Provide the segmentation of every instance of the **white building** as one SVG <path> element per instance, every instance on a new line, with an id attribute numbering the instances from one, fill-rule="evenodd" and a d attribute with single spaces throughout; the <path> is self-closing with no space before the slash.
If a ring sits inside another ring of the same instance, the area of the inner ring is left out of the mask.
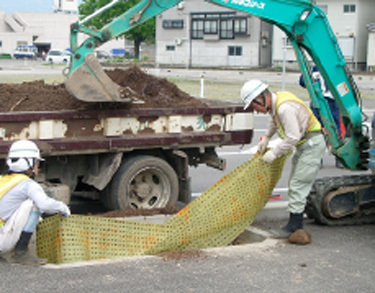
<path id="1" fill-rule="evenodd" d="M 63 2 L 55 1 L 55 4 L 60 4 L 63 6 L 53 6 L 61 12 L 53 13 L 16 12 L 11 15 L 4 11 L 0 11 L 0 53 L 7 53 L 12 54 L 18 45 L 36 45 L 39 53 L 46 52 L 51 49 L 66 49 L 70 47 L 70 27 L 72 23 L 77 22 L 79 18 L 78 14 L 69 12 L 74 11 L 73 6 L 68 6 L 69 0 Z M 112 40 L 99 48 L 108 52 L 112 48 L 124 48 L 124 39 Z M 82 42 L 86 36 L 79 34 L 79 42 Z M 66 3 L 66 6 L 61 4 Z M 78 2 L 75 0 L 72 2 Z"/>
<path id="2" fill-rule="evenodd" d="M 367 53 L 367 44 L 368 32 L 365 26 L 374 21 L 375 5 L 375 0 L 317 0 L 317 5 L 326 13 L 333 31 L 337 39 L 343 54 L 349 66 L 353 69 L 365 70 L 366 66 L 367 56 L 369 54 L 375 55 L 375 52 Z M 273 65 L 277 66 L 281 65 L 283 58 L 283 54 L 285 34 L 275 26 L 273 37 Z M 286 59 L 291 67 L 296 65 L 296 59 L 293 48 L 286 46 Z"/>
<path id="3" fill-rule="evenodd" d="M 57 12 L 60 11 L 67 12 L 78 13 L 78 0 L 54 0 L 54 2 L 53 11 Z"/>
<path id="4" fill-rule="evenodd" d="M 187 0 L 156 17 L 156 64 L 163 65 L 229 67 L 254 67 L 271 65 L 271 48 L 272 26 L 249 14 L 225 8 L 208 3 L 202 0 Z"/>
<path id="5" fill-rule="evenodd" d="M 375 22 L 372 23 L 367 25 L 368 32 L 368 36 L 367 59 L 367 71 L 375 71 Z"/>

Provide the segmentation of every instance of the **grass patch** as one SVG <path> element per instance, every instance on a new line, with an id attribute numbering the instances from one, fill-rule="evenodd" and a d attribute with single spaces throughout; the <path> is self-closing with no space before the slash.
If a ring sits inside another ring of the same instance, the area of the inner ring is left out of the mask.
<path id="1" fill-rule="evenodd" d="M 216 100 L 240 100 L 240 91 L 243 85 L 243 82 L 226 82 L 205 80 L 204 85 L 204 98 Z M 59 84 L 65 82 L 65 77 L 61 74 L 47 75 L 43 74 L 23 75 L 10 74 L 1 76 L 1 83 L 16 83 L 29 82 L 39 80 L 43 80 L 48 84 Z M 200 80 L 194 80 L 179 78 L 168 78 L 168 81 L 173 83 L 182 90 L 192 96 L 200 98 L 201 88 Z M 286 86 L 285 90 L 293 93 L 302 100 L 310 100 L 307 90 L 297 85 L 295 86 Z M 370 91 L 362 91 L 361 94 L 362 99 L 375 99 L 374 93 Z M 277 85 L 270 85 L 270 91 L 281 91 L 281 86 Z"/>
<path id="2" fill-rule="evenodd" d="M 204 98 L 218 100 L 240 100 L 240 92 L 244 82 L 222 82 L 205 80 L 204 85 Z M 169 78 L 168 81 L 172 82 L 178 86 L 182 90 L 194 97 L 200 97 L 201 87 L 200 80 L 190 80 L 173 78 Z M 287 86 L 285 90 L 293 92 L 297 96 L 304 100 L 310 99 L 307 91 L 299 86 Z M 270 91 L 280 91 L 282 87 L 270 85 Z"/>
<path id="3" fill-rule="evenodd" d="M 10 75 L 2 75 L 1 78 L 1 83 L 17 83 L 30 82 L 39 80 L 43 80 L 48 84 L 59 84 L 64 82 L 66 78 L 62 75 L 49 75 L 47 76 L 42 74 L 30 75 L 20 75 L 12 74 Z"/>

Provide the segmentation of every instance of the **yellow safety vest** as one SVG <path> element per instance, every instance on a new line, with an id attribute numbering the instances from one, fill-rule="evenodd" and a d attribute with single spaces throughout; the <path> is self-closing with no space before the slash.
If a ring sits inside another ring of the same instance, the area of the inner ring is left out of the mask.
<path id="1" fill-rule="evenodd" d="M 3 175 L 5 176 L 0 176 L 0 199 L 10 190 L 16 185 L 21 182 L 30 178 L 27 175 L 23 174 L 13 173 L 15 174 Z"/>
<path id="2" fill-rule="evenodd" d="M 283 128 L 277 113 L 278 109 L 281 104 L 285 102 L 290 101 L 296 102 L 303 106 L 308 112 L 310 117 L 309 118 L 309 124 L 306 130 L 306 133 L 315 132 L 320 132 L 321 130 L 321 125 L 320 123 L 311 110 L 304 102 L 296 97 L 296 96 L 289 92 L 277 92 L 276 109 L 275 111 L 276 115 L 277 122 L 279 129 L 279 134 L 281 138 L 285 138 L 286 136 Z M 306 139 L 303 138 L 296 144 L 299 145 L 305 141 Z"/>
<path id="3" fill-rule="evenodd" d="M 29 177 L 28 176 L 24 174 L 20 174 L 14 173 L 15 174 L 3 175 L 5 176 L 0 176 L 0 199 L 10 190 L 19 183 L 25 180 L 29 179 Z M 5 221 L 4 220 L 0 218 L 0 227 L 4 225 L 5 223 Z"/>

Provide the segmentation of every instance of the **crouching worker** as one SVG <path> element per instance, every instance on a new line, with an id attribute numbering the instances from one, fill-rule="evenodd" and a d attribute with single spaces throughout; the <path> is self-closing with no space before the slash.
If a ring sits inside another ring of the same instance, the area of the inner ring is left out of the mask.
<path id="1" fill-rule="evenodd" d="M 47 261 L 32 255 L 28 252 L 28 245 L 42 213 L 52 214 L 56 213 L 60 213 L 67 217 L 70 215 L 70 211 L 66 204 L 48 197 L 42 188 L 33 178 L 38 175 L 38 166 L 41 159 L 39 150 L 35 143 L 27 140 L 20 140 L 11 145 L 6 163 L 9 169 L 8 175 L 0 176 L 0 254 L 7 253 L 14 249 L 14 253 L 11 257 L 11 262 L 27 265 L 43 265 Z"/>

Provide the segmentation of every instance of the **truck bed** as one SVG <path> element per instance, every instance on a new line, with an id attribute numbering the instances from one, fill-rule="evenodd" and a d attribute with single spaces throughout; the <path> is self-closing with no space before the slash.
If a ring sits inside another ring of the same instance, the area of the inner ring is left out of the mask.
<path id="1" fill-rule="evenodd" d="M 221 102 L 208 102 L 208 107 L 163 108 L 149 109 L 145 108 L 113 110 L 88 110 L 44 111 L 36 112 L 32 111 L 8 113 L 0 113 L 0 158 L 5 158 L 11 142 L 18 139 L 30 139 L 36 141 L 41 150 L 43 156 L 50 156 L 74 154 L 83 154 L 124 151 L 136 149 L 160 148 L 167 149 L 244 144 L 251 143 L 253 131 L 252 113 L 244 112 L 241 104 Z"/>

